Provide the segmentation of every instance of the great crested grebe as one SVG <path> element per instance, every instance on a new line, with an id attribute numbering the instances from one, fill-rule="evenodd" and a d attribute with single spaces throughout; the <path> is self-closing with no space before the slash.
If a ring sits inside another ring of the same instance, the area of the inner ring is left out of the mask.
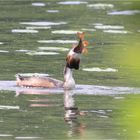
<path id="1" fill-rule="evenodd" d="M 23 76 L 19 74 L 16 75 L 16 82 L 18 86 L 33 87 L 51 88 L 59 88 L 64 87 L 64 89 L 73 89 L 75 86 L 75 81 L 73 77 L 73 69 L 79 69 L 80 59 L 80 54 L 82 53 L 86 53 L 87 51 L 88 42 L 84 40 L 84 36 L 85 32 L 81 33 L 78 32 L 77 34 L 79 38 L 79 43 L 72 48 L 67 55 L 66 60 L 66 64 L 64 68 L 64 82 L 50 77 L 35 76 L 35 75 L 28 77 Z"/>

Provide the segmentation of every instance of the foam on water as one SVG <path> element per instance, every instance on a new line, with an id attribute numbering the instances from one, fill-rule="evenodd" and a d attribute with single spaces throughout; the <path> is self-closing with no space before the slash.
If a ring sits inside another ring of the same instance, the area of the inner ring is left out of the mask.
<path id="1" fill-rule="evenodd" d="M 41 47 L 37 48 L 40 50 L 44 50 L 55 51 L 68 51 L 69 49 L 68 48 L 58 47 Z"/>
<path id="2" fill-rule="evenodd" d="M 68 24 L 65 22 L 56 22 L 42 21 L 38 21 L 36 22 L 20 22 L 20 24 L 27 25 L 41 26 L 46 26 L 59 25 Z"/>
<path id="3" fill-rule="evenodd" d="M 74 5 L 87 4 L 87 2 L 81 1 L 65 1 L 61 2 L 58 2 L 58 4 L 67 5 Z"/>
<path id="4" fill-rule="evenodd" d="M 74 94 L 78 94 L 95 95 L 105 95 L 107 96 L 112 95 L 129 94 L 140 94 L 140 88 L 128 87 L 120 87 L 106 86 L 90 85 L 79 85 L 77 84 L 75 89 L 73 90 Z M 19 96 L 21 94 L 38 94 L 42 95 L 49 94 L 60 94 L 64 93 L 64 89 L 62 88 L 53 89 L 41 88 L 30 88 L 20 87 L 16 86 L 16 81 L 0 81 L 0 90 L 14 91 L 16 92 L 16 96 Z"/>
<path id="5" fill-rule="evenodd" d="M 14 33 L 38 33 L 38 31 L 37 30 L 25 29 L 12 29 L 11 32 Z"/>
<path id="6" fill-rule="evenodd" d="M 92 4 L 86 5 L 90 8 L 99 9 L 101 9 L 114 8 L 114 5 L 112 4 L 101 3 L 97 3 L 96 4 Z"/>
<path id="7" fill-rule="evenodd" d="M 109 68 L 104 69 L 96 67 L 92 67 L 94 68 L 83 68 L 83 71 L 94 72 L 117 72 L 118 70 L 117 69 Z"/>
<path id="8" fill-rule="evenodd" d="M 34 2 L 36 3 L 32 3 L 32 7 L 33 6 L 43 7 L 47 5 L 44 3 L 38 2 Z"/>
<path id="9" fill-rule="evenodd" d="M 51 32 L 54 34 L 77 34 L 75 33 L 79 32 L 81 31 L 68 30 L 56 30 Z"/>
<path id="10" fill-rule="evenodd" d="M 77 41 L 75 40 L 40 40 L 36 42 L 41 43 L 54 43 L 67 44 L 77 43 Z"/>
<path id="11" fill-rule="evenodd" d="M 123 11 L 116 11 L 108 12 L 108 15 L 131 15 L 140 14 L 140 10 L 125 10 Z"/>

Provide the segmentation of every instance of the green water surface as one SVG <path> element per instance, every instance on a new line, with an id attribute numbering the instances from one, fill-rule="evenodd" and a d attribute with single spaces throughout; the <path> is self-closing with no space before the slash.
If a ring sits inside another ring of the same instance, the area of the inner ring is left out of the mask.
<path id="1" fill-rule="evenodd" d="M 14 74 L 19 73 L 47 73 L 58 79 L 63 80 L 63 68 L 65 64 L 65 57 L 68 51 L 54 51 L 60 54 L 54 55 L 30 55 L 25 51 L 29 51 L 33 54 L 36 52 L 40 52 L 39 47 L 58 47 L 71 48 L 72 44 L 48 43 L 39 43 L 38 40 L 77 40 L 76 34 L 53 34 L 52 31 L 59 30 L 86 31 L 85 39 L 89 41 L 88 54 L 82 57 L 80 70 L 74 72 L 74 77 L 77 84 L 85 84 L 105 86 L 113 86 L 140 87 L 140 6 L 140 2 L 135 0 L 121 0 L 123 1 L 107 0 L 103 1 L 99 0 L 92 0 L 80 1 L 88 3 L 62 5 L 60 0 L 43 0 L 39 1 L 33 0 L 0 0 L 0 80 L 15 80 Z M 75 103 L 74 107 L 78 107 L 78 111 L 83 115 L 76 115 L 76 119 L 66 122 L 64 118 L 66 111 L 64 107 L 64 93 L 60 94 L 46 94 L 42 95 L 38 94 L 21 94 L 17 98 L 15 92 L 5 91 L 0 91 L 0 140 L 25 139 L 54 140 L 68 140 L 133 140 L 140 140 L 140 113 L 139 109 L 140 103 L 140 94 L 118 95 L 105 96 L 91 95 L 74 95 L 73 99 Z M 16 33 L 11 31 L 14 29 L 25 29 L 31 25 L 20 24 L 22 22 L 64 22 L 67 24 L 56 25 L 52 25 L 50 29 L 35 29 L 39 33 Z M 118 71 L 115 72 L 90 72 L 82 70 L 85 68 L 92 68 L 95 67 L 102 69 L 112 68 Z M 96 26 L 101 25 L 120 26 L 124 29 L 97 29 Z M 115 11 L 127 11 L 127 14 L 115 15 L 110 15 L 108 14 Z M 120 32 L 118 33 L 105 32 L 104 30 L 119 30 Z M 33 3 L 40 3 L 46 4 L 43 6 L 34 6 Z M 59 10 L 56 12 L 47 12 L 47 10 Z M 94 4 L 100 4 L 98 3 L 105 5 L 98 7 Z M 43 50 L 43 52 L 49 52 L 51 51 Z M 124 34 L 120 31 L 126 31 Z"/>

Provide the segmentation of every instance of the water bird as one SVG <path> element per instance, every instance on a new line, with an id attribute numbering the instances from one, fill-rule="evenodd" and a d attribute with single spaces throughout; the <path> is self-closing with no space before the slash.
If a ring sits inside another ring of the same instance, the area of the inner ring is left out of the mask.
<path id="1" fill-rule="evenodd" d="M 85 33 L 83 32 L 78 32 L 77 35 L 79 39 L 79 40 L 78 44 L 75 45 L 71 48 L 66 57 L 66 63 L 64 69 L 64 82 L 50 77 L 33 75 L 28 77 L 20 74 L 16 74 L 16 82 L 17 86 L 33 87 L 48 88 L 59 88 L 63 87 L 65 89 L 73 89 L 75 86 L 75 81 L 73 77 L 73 69 L 79 70 L 80 60 L 80 56 L 83 52 L 84 55 L 87 51 L 88 41 L 84 40 L 84 37 Z"/>

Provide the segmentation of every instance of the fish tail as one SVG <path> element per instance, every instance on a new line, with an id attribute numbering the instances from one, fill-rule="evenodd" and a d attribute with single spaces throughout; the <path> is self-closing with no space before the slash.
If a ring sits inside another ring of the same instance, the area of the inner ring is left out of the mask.
<path id="1" fill-rule="evenodd" d="M 77 32 L 77 35 L 80 40 L 83 40 L 84 38 L 85 32 Z"/>

